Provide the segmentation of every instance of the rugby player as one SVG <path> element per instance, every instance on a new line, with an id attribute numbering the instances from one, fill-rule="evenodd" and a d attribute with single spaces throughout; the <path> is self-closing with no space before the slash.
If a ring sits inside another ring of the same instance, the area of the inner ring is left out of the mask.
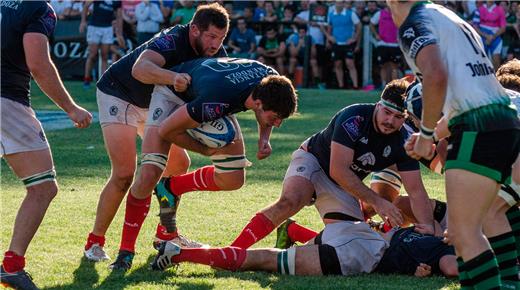
<path id="1" fill-rule="evenodd" d="M 195 140 L 186 133 L 187 129 L 197 127 L 201 124 L 243 111 L 252 110 L 258 123 L 259 135 L 257 158 L 262 159 L 271 154 L 270 137 L 273 126 L 278 128 L 283 121 L 295 112 L 297 104 L 297 95 L 290 80 L 278 74 L 275 70 L 254 60 L 227 58 L 210 58 L 190 61 L 174 67 L 170 70 L 191 76 L 190 86 L 184 92 L 178 91 L 172 86 L 156 85 L 153 92 L 144 140 L 148 143 L 146 154 L 149 162 L 142 164 L 129 195 L 126 210 L 120 249 L 117 260 L 111 265 L 113 269 L 129 270 L 135 251 L 135 244 L 139 231 L 148 211 L 152 190 L 156 194 L 160 204 L 160 219 L 170 236 L 177 233 L 176 213 L 182 194 L 192 191 L 207 191 L 236 190 L 245 183 L 245 169 L 248 165 L 242 136 L 238 123 L 234 120 L 237 135 L 234 142 L 221 148 L 210 148 Z M 171 143 L 194 152 L 210 157 L 213 164 L 182 175 L 164 178 L 157 184 L 162 174 L 167 157 L 167 153 Z"/>
<path id="2" fill-rule="evenodd" d="M 100 195 L 93 229 L 88 235 L 84 253 L 85 257 L 92 261 L 100 261 L 110 259 L 104 250 L 105 234 L 132 182 L 136 166 L 136 136 L 144 137 L 144 128 L 154 84 L 172 85 L 179 91 L 184 91 L 190 83 L 190 75 L 177 73 L 167 69 L 186 61 L 201 57 L 218 56 L 227 56 L 222 44 L 229 28 L 229 16 L 224 8 L 215 3 L 210 5 L 199 5 L 190 23 L 186 25 L 177 25 L 164 30 L 109 67 L 97 84 L 97 99 L 103 136 L 112 167 L 111 175 Z M 171 162 L 160 165 L 166 167 L 165 175 L 176 175 L 186 173 L 190 163 L 187 152 L 173 145 L 170 149 Z M 142 147 L 143 154 L 142 163 L 147 164 L 156 160 L 146 152 L 148 145 L 145 140 Z M 176 242 L 184 246 L 193 246 L 191 242 L 181 236 L 174 236 Z M 158 224 L 157 235 L 162 236 L 163 228 Z M 126 203 L 137 202 L 131 198 Z"/>
<path id="3" fill-rule="evenodd" d="M 315 204 L 325 224 L 338 220 L 363 221 L 364 217 L 359 203 L 359 199 L 372 205 L 375 210 L 384 220 L 388 220 L 392 226 L 401 225 L 404 220 L 398 208 L 363 184 L 362 180 L 370 173 L 395 165 L 402 177 L 404 186 L 410 194 L 414 214 L 420 222 L 429 226 L 430 234 L 434 233 L 432 208 L 429 203 L 428 196 L 422 183 L 418 163 L 407 156 L 402 146 L 410 134 L 402 126 L 405 120 L 404 95 L 408 82 L 403 79 L 393 81 L 386 86 L 381 96 L 381 101 L 376 104 L 358 104 L 349 106 L 338 112 L 325 129 L 315 134 L 304 142 L 294 153 L 285 177 L 281 196 L 276 202 L 258 212 L 245 227 L 231 245 L 236 247 L 247 248 L 266 236 L 284 221 L 315 200 Z"/>
<path id="4" fill-rule="evenodd" d="M 412 139 L 414 147 L 409 152 L 413 158 L 431 158 L 434 150 L 433 133 L 442 112 L 448 123 L 451 135 L 448 141 L 448 151 L 445 169 L 449 227 L 449 239 L 454 243 L 459 260 L 459 279 L 464 287 L 487 288 L 497 288 L 506 285 L 518 286 L 517 264 L 507 262 L 515 251 L 514 240 L 511 231 L 492 237 L 491 247 L 482 232 L 482 223 L 485 217 L 492 215 L 488 211 L 497 194 L 500 183 L 506 183 L 511 174 L 511 166 L 517 158 L 520 145 L 520 124 L 515 110 L 509 107 L 510 101 L 506 92 L 495 77 L 493 67 L 486 55 L 480 37 L 473 28 L 451 11 L 439 5 L 421 2 L 387 0 L 394 20 L 399 29 L 399 42 L 407 62 L 423 85 L 423 110 L 419 133 Z M 500 231 L 509 226 L 505 217 L 496 230 Z M 491 248 L 502 254 L 496 256 Z"/>
<path id="5" fill-rule="evenodd" d="M 57 20 L 55 12 L 49 4 L 44 1 L 1 1 L 1 45 L 0 144 L 0 154 L 24 184 L 27 192 L 17 214 L 8 251 L 5 252 L 0 271 L 0 283 L 11 288 L 22 289 L 37 289 L 30 276 L 24 271 L 26 250 L 39 227 L 50 203 L 57 194 L 58 189 L 51 151 L 42 127 L 30 105 L 30 83 L 31 75 L 43 92 L 63 110 L 78 128 L 85 128 L 90 125 L 92 118 L 91 114 L 76 104 L 64 86 L 49 53 L 49 37 L 53 34 Z"/>

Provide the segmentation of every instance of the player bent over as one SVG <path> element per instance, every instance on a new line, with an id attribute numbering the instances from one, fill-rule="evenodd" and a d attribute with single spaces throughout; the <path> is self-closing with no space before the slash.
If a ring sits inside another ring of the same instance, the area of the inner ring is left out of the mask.
<path id="1" fill-rule="evenodd" d="M 405 118 L 403 95 L 409 83 L 404 80 L 395 80 L 387 85 L 381 96 L 381 101 L 376 104 L 356 104 L 347 107 L 337 113 L 326 128 L 310 137 L 294 153 L 285 177 L 281 196 L 276 202 L 257 213 L 230 246 L 247 248 L 266 236 L 278 225 L 312 202 L 315 194 L 315 204 L 324 222 L 343 220 L 363 221 L 364 217 L 360 207 L 359 200 L 369 203 L 384 220 L 389 220 L 392 225 L 401 225 L 403 220 L 399 209 L 363 184 L 362 180 L 371 172 L 381 170 L 395 164 L 403 179 L 403 183 L 412 198 L 413 211 L 422 224 L 430 225 L 430 233 L 434 233 L 432 209 L 421 179 L 418 162 L 408 157 L 404 150 L 403 145 L 409 134 L 402 126 Z"/>
<path id="2" fill-rule="evenodd" d="M 45 94 L 55 102 L 68 116 L 79 129 L 89 127 L 92 118 L 91 114 L 75 103 L 63 85 L 49 53 L 48 37 L 52 36 L 56 23 L 56 14 L 50 5 L 44 1 L 20 1 L 10 5 L 1 3 L 1 52 L 0 139 L 0 154 L 10 166 L 15 174 L 25 185 L 27 192 L 17 214 L 8 251 L 4 253 L 4 257 L 0 271 L 0 285 L 18 289 L 37 289 L 29 275 L 24 271 L 26 250 L 39 227 L 49 205 L 58 192 L 52 155 L 42 127 L 30 105 L 30 83 L 31 75 Z"/>
<path id="3" fill-rule="evenodd" d="M 112 265 L 113 269 L 129 270 L 135 250 L 135 243 L 141 226 L 149 209 L 151 194 L 154 189 L 160 204 L 161 223 L 166 229 L 163 240 L 171 240 L 177 236 L 176 211 L 182 194 L 191 191 L 206 191 L 235 190 L 241 187 L 245 180 L 245 168 L 248 164 L 242 136 L 236 119 L 237 137 L 232 144 L 219 149 L 210 148 L 195 140 L 186 133 L 186 129 L 195 128 L 201 124 L 243 111 L 250 110 L 254 111 L 259 130 L 259 137 L 257 159 L 263 159 L 270 155 L 272 149 L 269 142 L 272 126 L 279 127 L 283 121 L 295 112 L 297 104 L 297 96 L 290 80 L 277 74 L 273 69 L 254 60 L 224 58 L 202 59 L 187 62 L 171 69 L 175 72 L 191 76 L 191 84 L 185 92 L 178 92 L 173 87 L 156 85 L 152 97 L 143 146 L 143 158 L 140 171 L 129 193 L 125 214 L 125 219 L 118 258 Z M 171 143 L 187 149 L 210 157 L 214 165 L 203 167 L 183 175 L 163 179 L 158 183 L 166 162 L 168 149 Z"/>

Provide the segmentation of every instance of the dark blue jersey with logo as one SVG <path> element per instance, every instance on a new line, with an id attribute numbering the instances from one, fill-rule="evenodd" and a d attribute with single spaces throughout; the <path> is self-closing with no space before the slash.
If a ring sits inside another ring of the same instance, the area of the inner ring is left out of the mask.
<path id="1" fill-rule="evenodd" d="M 178 25 L 162 30 L 160 33 L 125 56 L 109 67 L 98 82 L 97 87 L 105 93 L 116 97 L 142 108 L 148 108 L 154 86 L 153 84 L 145 84 L 134 78 L 131 74 L 132 68 L 140 54 L 146 49 L 152 50 L 162 55 L 166 61 L 163 68 L 169 68 L 187 61 L 195 59 L 200 57 L 191 46 L 189 42 L 189 25 Z M 222 46 L 214 57 L 227 56 L 225 49 Z"/>
<path id="2" fill-rule="evenodd" d="M 376 272 L 389 274 L 393 273 L 400 274 L 413 275 L 420 263 L 422 263 L 430 265 L 434 274 L 442 274 L 439 266 L 439 262 L 442 257 L 446 255 L 455 255 L 454 247 L 445 244 L 442 240 L 443 238 L 429 235 L 425 235 L 415 232 L 412 226 L 407 228 L 399 229 L 392 237 L 389 248 L 385 252 L 375 271 Z"/>
<path id="3" fill-rule="evenodd" d="M 118 8 L 121 8 L 121 1 L 104 0 L 106 1 L 94 1 L 92 14 L 89 21 L 89 25 L 100 27 L 107 27 L 112 26 L 112 22 L 115 18 L 115 14 Z"/>
<path id="4" fill-rule="evenodd" d="M 350 168 L 360 179 L 364 179 L 369 173 L 381 170 L 390 166 L 396 164 L 399 171 L 407 171 L 418 170 L 419 166 L 418 162 L 407 155 L 404 149 L 404 142 L 408 138 L 409 134 L 405 128 L 401 127 L 399 131 L 387 135 L 377 132 L 374 127 L 373 116 L 376 104 L 356 104 L 347 107 L 338 112 L 333 118 L 325 129 L 314 135 L 309 139 L 307 150 L 317 158 L 323 170 L 330 176 L 329 170 L 330 164 L 331 145 L 332 141 L 339 143 L 350 148 L 354 151 L 353 161 Z"/>
<path id="5" fill-rule="evenodd" d="M 23 44 L 23 37 L 25 33 L 40 33 L 48 37 L 53 34 L 56 23 L 56 16 L 54 11 L 50 5 L 44 1 L 23 1 L 0 1 L 1 11 L 1 85 L 1 97 L 7 98 L 30 107 L 30 80 L 31 76 L 26 61 Z"/>
<path id="6" fill-rule="evenodd" d="M 192 79 L 191 83 L 187 91 L 183 93 L 176 92 L 172 86 L 167 86 L 170 90 L 187 103 L 188 112 L 191 118 L 200 123 L 211 121 L 225 116 L 247 110 L 244 104 L 247 98 L 264 77 L 278 73 L 272 68 L 254 60 L 233 58 L 206 58 L 186 62 L 171 69 L 174 71 L 191 75 Z"/>

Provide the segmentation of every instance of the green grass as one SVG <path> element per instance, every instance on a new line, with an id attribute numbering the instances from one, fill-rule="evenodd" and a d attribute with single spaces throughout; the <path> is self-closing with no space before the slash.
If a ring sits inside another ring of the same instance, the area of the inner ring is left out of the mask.
<path id="1" fill-rule="evenodd" d="M 99 124 L 93 124 L 90 128 L 83 130 L 71 129 L 47 132 L 54 156 L 61 191 L 51 205 L 44 220 L 27 253 L 27 269 L 40 287 L 48 289 L 209 289 L 246 289 L 267 288 L 290 289 L 421 289 L 458 288 L 458 283 L 440 277 L 421 279 L 403 276 L 383 276 L 375 274 L 352 277 L 293 277 L 255 272 L 236 273 L 224 271 L 217 271 L 205 266 L 183 264 L 178 269 L 160 273 L 150 271 L 148 265 L 155 253 L 151 244 L 158 218 L 154 214 L 158 212 L 157 202 L 153 202 L 150 213 L 141 231 L 133 268 L 126 274 L 112 272 L 107 269 L 108 263 L 93 264 L 82 260 L 82 252 L 86 237 L 93 225 L 99 193 L 110 173 L 110 166 L 104 148 Z M 283 124 L 282 128 L 274 131 L 272 137 L 273 155 L 265 161 L 255 160 L 257 133 L 253 113 L 237 114 L 246 140 L 248 156 L 255 165 L 248 170 L 246 185 L 242 189 L 232 192 L 207 192 L 189 193 L 185 195 L 178 215 L 180 230 L 190 238 L 216 246 L 228 245 L 257 211 L 275 200 L 279 195 L 284 174 L 292 153 L 304 139 L 325 126 L 336 111 L 351 103 L 375 101 L 378 94 L 357 92 L 302 90 L 300 94 L 300 114 Z M 25 194 L 24 188 L 3 161 L 1 167 L 0 247 L 3 252 L 8 246 L 16 212 Z M 112 258 L 116 257 L 122 225 L 123 210 L 120 210 L 107 234 L 106 249 Z M 96 110 L 95 89 L 83 91 L 79 82 L 65 83 L 79 103 L 91 110 Z M 319 216 L 313 207 L 307 207 L 294 218 L 301 223 L 318 230 L 322 227 Z M 431 196 L 444 199 L 442 177 L 425 173 L 425 182 Z M 33 106 L 38 109 L 54 109 L 54 105 L 33 85 Z M 192 169 L 209 163 L 209 159 L 192 154 Z M 271 247 L 274 243 L 275 234 L 271 234 L 254 247 Z"/>

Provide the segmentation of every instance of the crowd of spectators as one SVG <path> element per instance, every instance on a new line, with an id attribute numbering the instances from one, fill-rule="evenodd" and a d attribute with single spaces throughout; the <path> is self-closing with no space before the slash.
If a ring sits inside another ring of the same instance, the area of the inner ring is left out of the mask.
<path id="1" fill-rule="evenodd" d="M 296 1 L 277 0 L 273 1 L 219 1 L 229 12 L 232 24 L 225 43 L 228 52 L 231 56 L 255 59 L 273 66 L 282 74 L 287 75 L 301 85 L 303 63 L 308 60 L 308 84 L 313 87 L 344 88 L 358 89 L 362 86 L 360 76 L 364 64 L 363 59 L 363 27 L 369 27 L 370 44 L 373 49 L 372 69 L 373 73 L 372 78 L 376 88 L 381 87 L 388 82 L 404 74 L 407 69 L 397 42 L 397 30 L 384 1 Z M 496 68 L 506 59 L 520 58 L 520 7 L 516 1 L 433 1 L 452 10 L 473 25 L 481 36 L 486 47 L 487 53 Z M 212 1 L 129 0 L 121 2 L 124 38 L 136 45 L 142 44 L 163 28 L 178 24 L 185 24 L 190 21 L 198 4 Z M 83 9 L 82 1 L 51 0 L 51 4 L 61 20 L 80 17 Z M 122 53 L 117 41 L 111 49 L 115 61 Z M 316 20 L 315 15 L 328 15 L 321 20 Z"/>

